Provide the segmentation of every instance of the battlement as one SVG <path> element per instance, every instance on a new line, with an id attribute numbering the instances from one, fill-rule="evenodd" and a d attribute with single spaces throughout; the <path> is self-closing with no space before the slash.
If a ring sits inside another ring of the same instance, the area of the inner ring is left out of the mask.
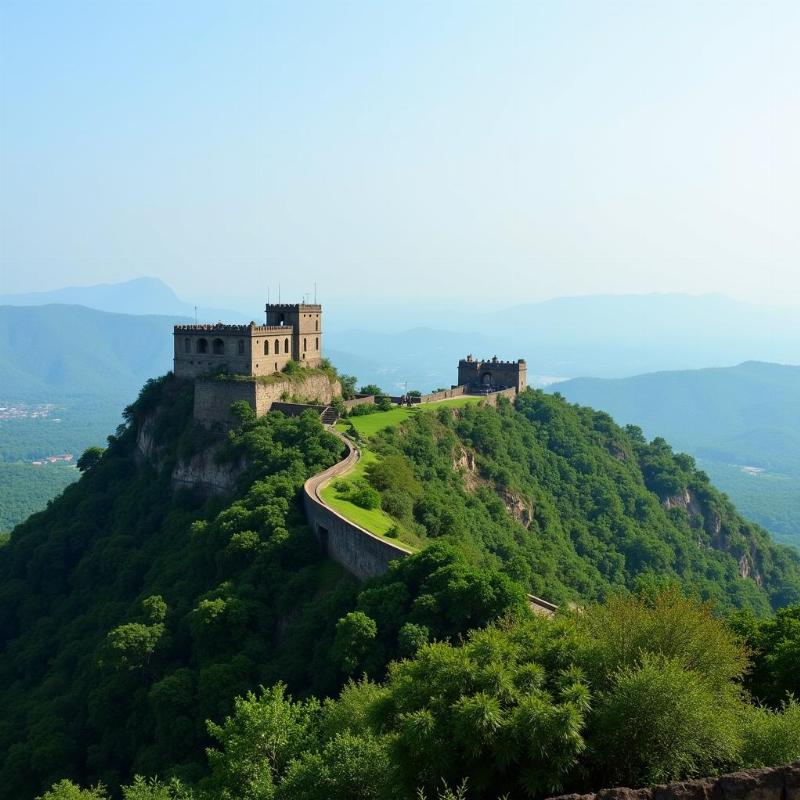
<path id="1" fill-rule="evenodd" d="M 254 324 L 246 325 L 215 323 L 216 324 L 182 324 L 174 326 L 174 332 L 184 334 L 202 334 L 215 333 L 227 335 L 257 335 L 271 333 L 292 332 L 292 325 L 275 326 L 257 325 Z"/>
<path id="2" fill-rule="evenodd" d="M 297 310 L 305 312 L 314 312 L 321 313 L 322 308 L 321 304 L 291 303 L 267 303 L 264 309 L 268 312 L 271 310 Z"/>
<path id="3" fill-rule="evenodd" d="M 504 360 L 498 359 L 496 355 L 491 359 L 484 360 L 482 359 L 475 359 L 472 355 L 468 355 L 467 357 L 459 361 L 459 365 L 463 365 L 468 366 L 474 369 L 478 369 L 483 366 L 488 365 L 503 367 L 512 367 L 519 366 L 526 367 L 526 363 L 525 359 L 511 360 Z"/>

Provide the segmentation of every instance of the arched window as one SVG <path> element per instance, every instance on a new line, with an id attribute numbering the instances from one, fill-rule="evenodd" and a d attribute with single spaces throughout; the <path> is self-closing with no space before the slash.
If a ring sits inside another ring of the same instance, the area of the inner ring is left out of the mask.
<path id="1" fill-rule="evenodd" d="M 306 351 L 307 351 L 307 340 L 304 336 L 303 343 L 303 350 Z"/>
<path id="2" fill-rule="evenodd" d="M 264 343 L 264 355 L 269 355 L 269 340 L 265 340 Z"/>
<path id="3" fill-rule="evenodd" d="M 290 339 L 286 338 L 284 344 L 284 351 L 285 353 L 289 353 L 289 340 Z"/>
<path id="4" fill-rule="evenodd" d="M 223 340 L 219 338 L 213 339 L 212 350 L 213 354 L 218 355 L 224 355 L 225 351 L 225 345 Z"/>
<path id="5" fill-rule="evenodd" d="M 279 325 L 281 326 L 285 325 L 285 314 L 281 312 L 279 320 Z"/>
<path id="6" fill-rule="evenodd" d="M 184 352 L 186 353 L 190 353 L 191 351 L 191 345 L 190 340 L 187 336 L 184 340 Z"/>
<path id="7" fill-rule="evenodd" d="M 317 337 L 316 340 L 316 350 L 319 351 L 319 337 Z"/>
<path id="8" fill-rule="evenodd" d="M 315 331 L 318 331 L 319 329 L 319 319 L 315 320 Z"/>
<path id="9" fill-rule="evenodd" d="M 197 342 L 197 353 L 203 354 L 208 353 L 208 341 L 204 338 L 200 338 Z"/>
<path id="10" fill-rule="evenodd" d="M 244 355 L 245 349 L 245 345 L 244 340 L 239 339 L 237 344 L 238 350 L 238 355 Z"/>

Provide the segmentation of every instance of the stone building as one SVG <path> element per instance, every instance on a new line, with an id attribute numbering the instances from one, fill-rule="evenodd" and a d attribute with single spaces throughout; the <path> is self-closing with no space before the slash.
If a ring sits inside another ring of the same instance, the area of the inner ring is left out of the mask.
<path id="1" fill-rule="evenodd" d="M 468 391 L 488 391 L 493 392 L 503 389 L 514 388 L 519 393 L 527 387 L 527 371 L 526 362 L 523 358 L 516 361 L 501 361 L 495 356 L 490 360 L 486 361 L 475 359 L 471 354 L 464 359 L 460 359 L 458 367 L 458 385 L 468 387 Z"/>
<path id="2" fill-rule="evenodd" d="M 322 359 L 322 310 L 319 304 L 283 304 L 266 304 L 266 325 L 257 325 L 253 322 L 248 325 L 205 324 L 174 325 L 174 374 L 179 377 L 194 378 L 210 373 L 222 372 L 251 376 L 268 375 L 281 371 L 290 359 L 304 366 L 317 367 Z"/>

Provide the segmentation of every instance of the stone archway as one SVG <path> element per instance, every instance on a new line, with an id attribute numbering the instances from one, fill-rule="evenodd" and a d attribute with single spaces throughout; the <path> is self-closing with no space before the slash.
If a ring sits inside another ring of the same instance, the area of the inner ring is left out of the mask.
<path id="1" fill-rule="evenodd" d="M 490 388 L 493 384 L 492 374 L 489 372 L 484 372 L 481 378 L 481 385 L 485 388 Z"/>

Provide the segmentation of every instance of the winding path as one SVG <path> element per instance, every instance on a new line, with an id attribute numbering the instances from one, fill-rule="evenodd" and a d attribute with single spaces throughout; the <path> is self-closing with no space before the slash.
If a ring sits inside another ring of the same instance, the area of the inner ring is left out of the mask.
<path id="1" fill-rule="evenodd" d="M 359 461 L 362 453 L 342 434 L 329 426 L 330 431 L 344 443 L 348 451 L 345 458 L 331 467 L 309 478 L 304 485 L 304 506 L 308 522 L 326 554 L 360 580 L 376 577 L 385 573 L 391 561 L 410 555 L 414 552 L 398 543 L 387 540 L 359 526 L 328 505 L 322 498 L 321 489 L 332 480 L 349 472 Z M 528 598 L 532 611 L 552 617 L 558 606 L 529 594 Z"/>

